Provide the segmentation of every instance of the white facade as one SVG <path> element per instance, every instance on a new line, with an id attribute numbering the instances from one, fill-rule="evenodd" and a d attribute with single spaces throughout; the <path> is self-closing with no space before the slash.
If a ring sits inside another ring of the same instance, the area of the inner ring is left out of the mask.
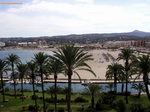
<path id="1" fill-rule="evenodd" d="M 4 47 L 5 45 L 5 43 L 4 42 L 0 42 L 0 47 Z"/>

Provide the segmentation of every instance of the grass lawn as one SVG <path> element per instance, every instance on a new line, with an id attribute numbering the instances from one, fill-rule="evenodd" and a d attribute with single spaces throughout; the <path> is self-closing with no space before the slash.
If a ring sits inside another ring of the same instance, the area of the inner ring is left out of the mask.
<path id="1" fill-rule="evenodd" d="M 20 112 L 22 111 L 22 107 L 25 106 L 27 109 L 29 105 L 34 105 L 34 100 L 31 100 L 31 97 L 33 93 L 31 92 L 24 92 L 24 94 L 26 97 L 26 98 L 23 102 L 18 96 L 16 100 L 13 96 L 5 96 L 5 99 L 8 99 L 8 102 L 2 103 L 2 95 L 0 95 L 0 112 Z M 78 109 L 82 107 L 83 104 L 85 108 L 89 106 L 90 105 L 91 97 L 90 95 L 84 95 L 75 93 L 73 94 L 72 95 L 72 101 L 71 105 L 73 112 L 77 112 Z M 128 111 L 130 104 L 137 102 L 140 102 L 146 106 L 149 106 L 150 104 L 148 100 L 146 95 L 141 95 L 141 98 L 139 99 L 133 96 L 129 96 L 129 104 L 126 105 Z M 79 97 L 79 96 L 89 101 L 85 103 L 77 103 L 73 102 L 75 98 Z M 48 109 L 50 109 L 54 108 L 54 103 L 50 103 L 46 102 L 47 106 L 48 104 Z M 58 103 L 58 108 L 62 107 L 65 108 L 66 108 L 67 104 L 65 103 Z M 66 96 L 62 94 L 58 94 L 58 99 L 62 99 L 61 98 L 65 99 Z M 38 99 L 37 101 L 39 106 L 40 106 L 41 110 L 42 108 L 42 100 Z M 100 99 L 100 95 L 95 95 L 95 103 Z M 124 96 L 117 96 L 117 100 L 122 99 L 124 102 Z M 50 98 L 51 96 L 49 94 L 45 93 L 45 98 Z M 102 111 L 105 112 L 116 112 L 116 111 L 112 109 L 113 110 L 106 111 Z M 40 97 L 43 95 L 40 93 L 35 93 Z M 9 93 L 13 93 L 13 91 L 9 91 Z M 28 112 L 30 111 L 26 111 L 24 112 Z M 19 91 L 18 93 L 20 93 Z"/>

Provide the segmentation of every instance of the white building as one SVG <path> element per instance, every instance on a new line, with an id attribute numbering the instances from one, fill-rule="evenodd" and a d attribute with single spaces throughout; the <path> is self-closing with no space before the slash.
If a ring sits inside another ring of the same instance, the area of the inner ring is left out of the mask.
<path id="1" fill-rule="evenodd" d="M 4 42 L 0 42 L 0 47 L 4 47 L 5 45 L 5 43 Z"/>

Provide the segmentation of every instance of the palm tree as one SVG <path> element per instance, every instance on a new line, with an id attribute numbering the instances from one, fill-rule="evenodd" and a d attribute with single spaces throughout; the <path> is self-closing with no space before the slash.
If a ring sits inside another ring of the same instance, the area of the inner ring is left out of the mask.
<path id="1" fill-rule="evenodd" d="M 114 87 L 113 83 L 110 83 L 106 85 L 105 88 L 108 89 L 110 90 L 108 91 L 112 91 L 112 90 Z"/>
<path id="2" fill-rule="evenodd" d="M 121 59 L 125 61 L 125 65 L 124 66 L 125 70 L 125 74 L 126 80 L 125 78 L 126 82 L 126 95 L 125 98 L 127 104 L 128 102 L 128 94 L 127 96 L 128 89 L 128 85 L 129 71 L 131 66 L 128 65 L 130 65 L 130 61 L 135 58 L 135 55 L 133 55 L 133 51 L 131 49 L 125 48 L 127 49 L 122 49 L 120 54 L 119 52 L 118 59 L 118 60 L 122 60 Z"/>
<path id="3" fill-rule="evenodd" d="M 28 62 L 27 63 L 27 73 L 28 71 L 30 78 L 31 76 L 32 81 L 33 91 L 33 95 L 35 98 L 34 97 L 35 102 L 36 112 L 38 111 L 37 108 L 37 101 L 35 91 L 35 78 L 36 76 L 35 75 L 37 67 L 36 63 L 35 63 L 32 61 Z"/>
<path id="4" fill-rule="evenodd" d="M 94 107 L 94 95 L 98 93 L 103 89 L 102 86 L 101 86 L 97 84 L 89 84 L 87 87 L 87 89 L 86 87 L 84 91 L 87 93 L 91 94 L 92 98 L 91 99 L 91 105 L 93 109 Z"/>
<path id="5" fill-rule="evenodd" d="M 68 95 L 67 106 L 68 112 L 71 112 L 71 108 L 70 104 L 71 98 L 71 81 L 73 73 L 77 74 L 79 78 L 79 73 L 78 75 L 77 70 L 84 70 L 88 71 L 92 73 L 96 76 L 94 72 L 92 71 L 90 66 L 86 63 L 86 61 L 91 60 L 92 60 L 91 55 L 88 55 L 87 53 L 80 49 L 76 47 L 73 46 L 75 45 L 65 45 L 61 47 L 59 47 L 61 48 L 57 50 L 59 51 L 54 51 L 54 56 L 62 63 L 64 72 L 65 72 L 65 75 L 68 76 Z"/>
<path id="6" fill-rule="evenodd" d="M 23 95 L 23 80 L 26 74 L 27 66 L 28 65 L 24 64 L 21 63 L 16 66 L 17 73 L 19 76 L 20 81 L 21 79 L 21 88 L 22 98 L 22 102 L 24 100 Z"/>
<path id="7" fill-rule="evenodd" d="M 8 68 L 6 67 L 8 66 L 5 60 L 0 59 L 0 75 L 1 79 L 2 91 L 3 98 L 3 102 L 5 102 L 5 96 L 4 91 L 4 87 L 3 74 L 5 71 L 6 73 Z"/>
<path id="8" fill-rule="evenodd" d="M 150 72 L 150 56 L 148 55 L 141 55 L 143 56 L 139 56 L 136 61 L 135 64 L 135 65 L 137 68 L 138 73 L 139 73 L 138 77 L 141 75 L 143 75 L 143 81 L 145 86 L 145 90 L 148 98 L 150 103 L 150 96 L 148 86 L 149 82 L 149 78 L 148 75 Z"/>
<path id="9" fill-rule="evenodd" d="M 120 74 L 118 78 L 119 82 L 122 83 L 121 86 L 121 91 L 123 94 L 124 90 L 124 83 L 126 78 L 124 73 L 122 74 Z"/>
<path id="10" fill-rule="evenodd" d="M 131 88 L 132 88 L 138 91 L 138 98 L 140 98 L 141 92 L 145 92 L 145 87 L 144 83 L 136 83 L 134 84 L 133 84 Z"/>
<path id="11" fill-rule="evenodd" d="M 48 62 L 48 57 L 45 53 L 44 55 L 44 52 L 40 52 L 34 55 L 34 58 L 35 64 L 36 62 L 39 68 L 42 85 L 42 89 L 43 99 L 43 104 L 44 112 L 46 112 L 45 98 L 44 91 L 44 85 L 43 78 L 43 74 L 46 64 L 47 60 Z"/>
<path id="12" fill-rule="evenodd" d="M 61 62 L 60 64 L 60 61 L 53 57 L 52 56 L 47 64 L 47 69 L 50 74 L 54 75 L 54 77 L 55 83 L 54 81 L 55 85 L 54 83 L 55 95 L 55 112 L 57 112 L 57 89 L 56 91 L 57 87 L 57 77 L 59 76 L 57 76 L 60 72 L 61 74 L 63 69 L 62 68 L 63 66 Z"/>
<path id="13" fill-rule="evenodd" d="M 20 59 L 19 56 L 18 56 L 15 54 L 9 54 L 7 58 L 6 56 L 6 59 L 7 63 L 11 66 L 12 72 L 12 76 L 14 84 L 14 88 L 15 100 L 16 98 L 16 80 L 14 68 L 14 65 L 20 63 Z"/>
<path id="14" fill-rule="evenodd" d="M 114 93 L 116 96 L 117 88 L 117 82 L 119 75 L 123 74 L 123 69 L 124 69 L 122 65 L 117 63 L 113 63 L 110 65 L 108 65 L 106 73 L 106 80 L 114 78 Z"/>

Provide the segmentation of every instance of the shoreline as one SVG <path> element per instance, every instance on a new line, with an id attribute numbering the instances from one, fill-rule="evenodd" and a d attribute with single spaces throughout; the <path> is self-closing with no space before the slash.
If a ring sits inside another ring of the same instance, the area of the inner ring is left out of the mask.
<path id="1" fill-rule="evenodd" d="M 96 74 L 96 78 L 92 73 L 85 71 L 77 71 L 80 76 L 82 80 L 81 82 L 84 83 L 89 83 L 87 82 L 94 83 L 110 83 L 114 81 L 112 80 L 106 80 L 105 74 L 106 74 L 107 69 L 108 65 L 109 65 L 114 62 L 114 61 L 118 56 L 118 54 L 122 51 L 118 50 L 112 51 L 108 49 L 95 49 L 91 50 L 85 50 L 85 52 L 87 52 L 92 55 L 93 60 L 87 61 L 87 63 L 95 73 Z M 11 50 L 16 50 L 25 51 L 25 52 L 29 50 L 32 51 L 38 51 L 42 50 L 46 52 L 48 51 L 52 52 L 54 50 L 58 50 L 55 48 L 51 48 L 47 49 L 13 49 Z M 58 82 L 67 82 L 67 76 L 66 78 L 63 74 L 60 74 L 58 75 L 59 79 L 58 77 Z M 77 75 L 75 74 L 73 74 L 72 77 L 72 81 L 75 82 L 80 83 L 80 81 Z M 54 78 L 53 80 L 53 75 L 50 75 L 49 78 L 51 80 L 45 80 L 45 82 L 53 82 Z M 123 64 L 125 63 L 121 60 L 122 61 L 118 61 L 118 63 Z M 142 79 L 141 79 L 137 81 L 142 81 Z"/>

